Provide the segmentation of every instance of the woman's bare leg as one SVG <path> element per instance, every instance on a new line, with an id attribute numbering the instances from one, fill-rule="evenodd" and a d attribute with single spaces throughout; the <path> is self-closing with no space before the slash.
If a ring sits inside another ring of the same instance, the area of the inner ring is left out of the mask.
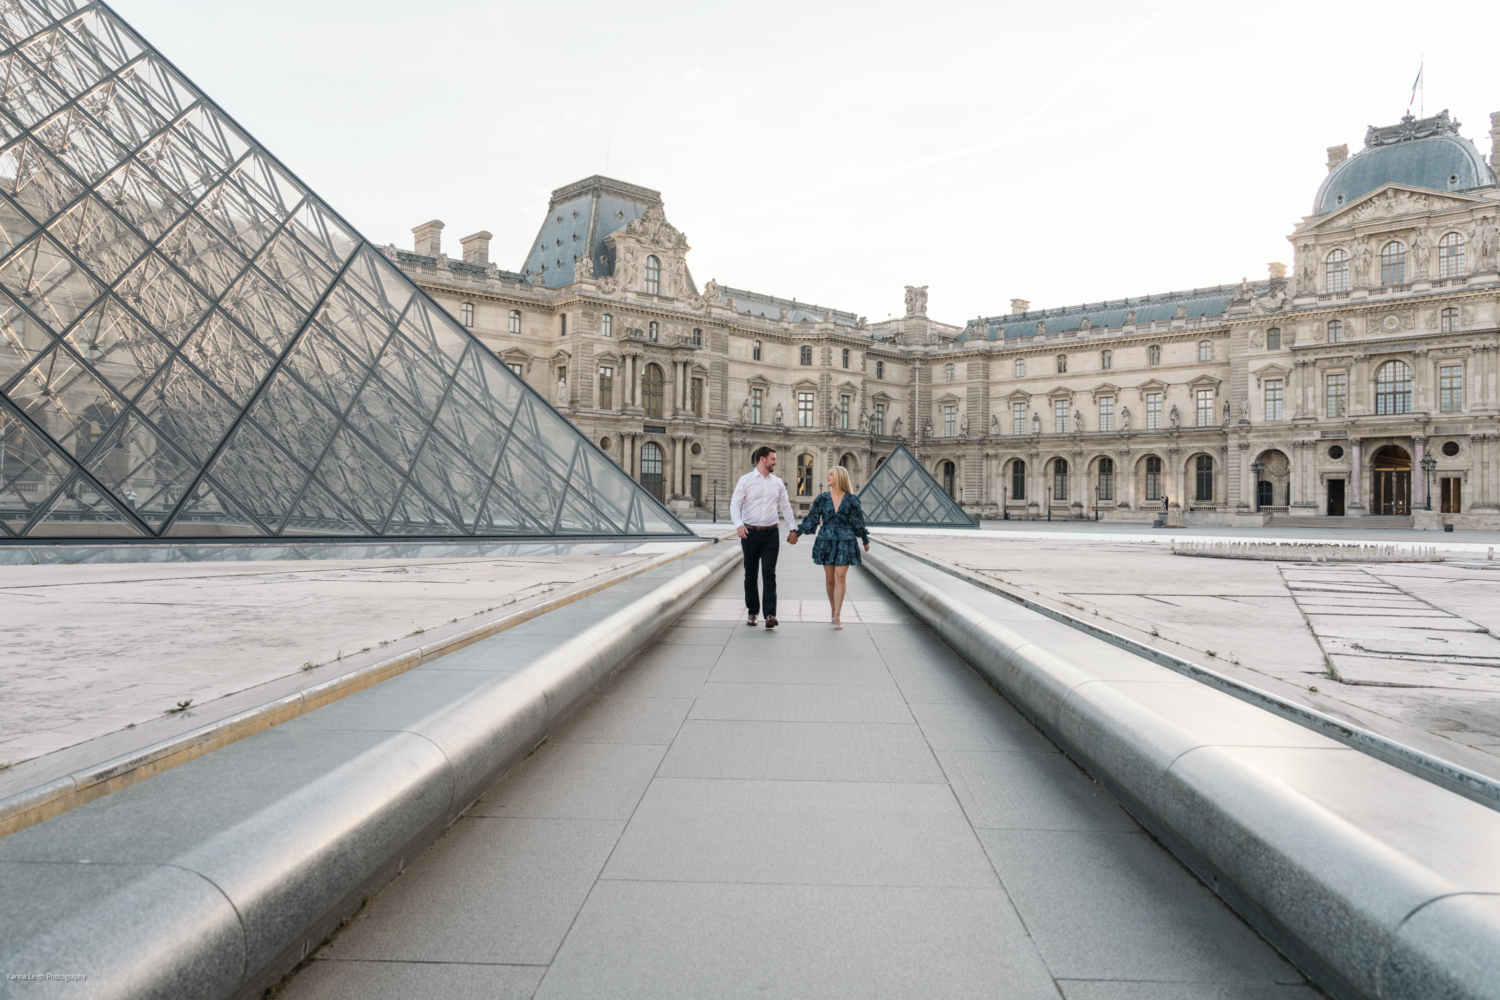
<path id="1" fill-rule="evenodd" d="M 835 590 L 835 573 L 836 567 L 832 565 L 825 565 L 825 581 L 827 594 L 830 604 L 832 618 L 837 618 L 837 607 L 834 600 Z"/>
<path id="2" fill-rule="evenodd" d="M 833 566 L 827 568 L 832 571 L 831 595 L 834 623 L 841 625 L 841 610 L 846 591 L 846 579 L 849 566 Z"/>

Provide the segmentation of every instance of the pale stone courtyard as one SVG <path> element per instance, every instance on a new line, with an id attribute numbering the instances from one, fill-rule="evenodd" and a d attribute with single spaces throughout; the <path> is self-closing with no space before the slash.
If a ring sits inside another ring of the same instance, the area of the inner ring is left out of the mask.
<path id="1" fill-rule="evenodd" d="M 921 555 L 973 570 L 1048 605 L 1488 775 L 1500 776 L 1500 619 L 1500 563 L 1479 546 L 1447 553 L 1439 563 L 1315 564 L 1176 556 L 1169 535 L 1153 542 L 1123 533 L 1117 541 L 1078 525 L 1053 531 L 913 533 L 885 530 L 879 535 Z M 1405 545 L 1427 544 L 1432 537 L 1403 531 Z M 1307 542 L 1353 541 L 1319 534 Z"/>
<path id="2" fill-rule="evenodd" d="M 630 552 L 483 557 L 358 559 L 305 562 L 199 562 L 0 566 L 0 657 L 8 667 L 0 676 L 0 766 L 0 789 L 28 780 L 23 762 L 59 753 L 91 762 L 271 699 L 488 620 L 499 618 L 661 557 L 663 545 L 635 545 Z M 185 700 L 188 711 L 167 714 Z"/>

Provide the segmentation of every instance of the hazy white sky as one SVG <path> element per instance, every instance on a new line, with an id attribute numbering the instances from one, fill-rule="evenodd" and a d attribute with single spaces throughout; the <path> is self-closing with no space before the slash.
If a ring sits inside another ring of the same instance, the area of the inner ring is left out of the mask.
<path id="1" fill-rule="evenodd" d="M 1365 126 L 1397 121 L 1424 53 L 1427 113 L 1449 108 L 1488 155 L 1488 113 L 1500 109 L 1492 62 L 1495 16 L 1472 4 L 1461 17 L 1433 17 L 1411 3 L 1266 0 L 1253 4 L 1120 0 L 1098 3 L 782 3 L 739 4 L 340 0 L 114 0 L 118 11 L 371 240 L 410 247 L 412 226 L 436 216 L 447 223 L 445 248 L 457 255 L 459 237 L 488 228 L 500 267 L 520 268 L 554 188 L 598 172 L 662 191 L 668 218 L 689 236 L 693 276 L 883 318 L 901 311 L 903 284 L 929 284 L 931 315 L 950 322 L 1007 311 L 1012 296 L 1050 307 L 1264 277 L 1267 261 L 1292 261 L 1286 234 L 1311 205 L 1330 144 L 1361 148 Z"/>

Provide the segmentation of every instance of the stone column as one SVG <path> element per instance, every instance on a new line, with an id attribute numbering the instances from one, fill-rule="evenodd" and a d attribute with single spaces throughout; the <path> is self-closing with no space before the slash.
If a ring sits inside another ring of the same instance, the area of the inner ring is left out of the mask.
<path id="1" fill-rule="evenodd" d="M 1348 439 L 1351 463 L 1350 479 L 1346 493 L 1349 499 L 1346 505 L 1346 513 L 1356 516 L 1364 514 L 1364 506 L 1362 502 L 1362 451 L 1360 438 L 1352 437 Z"/>
<path id="2" fill-rule="evenodd" d="M 1427 476 L 1421 464 L 1425 455 L 1426 437 L 1416 436 L 1413 439 L 1413 447 L 1414 458 L 1412 470 L 1413 475 L 1412 492 L 1412 507 L 1413 511 L 1424 508 L 1426 500 Z"/>

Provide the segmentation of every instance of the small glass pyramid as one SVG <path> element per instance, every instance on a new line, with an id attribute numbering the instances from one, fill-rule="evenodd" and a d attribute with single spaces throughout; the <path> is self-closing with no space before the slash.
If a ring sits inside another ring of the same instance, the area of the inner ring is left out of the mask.
<path id="1" fill-rule="evenodd" d="M 869 479 L 859 495 L 867 524 L 890 526 L 936 526 L 977 527 L 976 523 L 919 463 L 903 445 L 899 445 Z"/>
<path id="2" fill-rule="evenodd" d="M 71 0 L 0 0 L 0 538 L 456 537 L 689 535 L 689 531 L 105 7 Z"/>

